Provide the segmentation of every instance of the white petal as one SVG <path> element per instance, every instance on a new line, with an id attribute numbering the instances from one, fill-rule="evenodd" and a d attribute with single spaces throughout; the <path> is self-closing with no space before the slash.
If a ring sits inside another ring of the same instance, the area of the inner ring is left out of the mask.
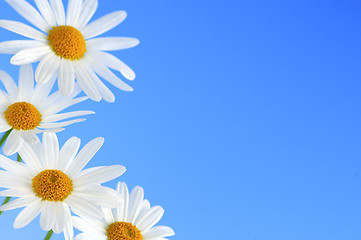
<path id="1" fill-rule="evenodd" d="M 67 25 L 74 26 L 76 26 L 76 24 L 78 20 L 80 13 L 82 5 L 82 0 L 70 0 L 68 1 L 67 14 Z"/>
<path id="2" fill-rule="evenodd" d="M 33 196 L 34 194 L 35 193 L 31 190 L 27 188 L 17 188 L 15 189 L 11 189 L 5 190 L 0 192 L 0 196 L 13 197 L 21 197 L 21 198 Z"/>
<path id="3" fill-rule="evenodd" d="M 8 93 L 11 100 L 15 100 L 17 97 L 18 90 L 16 85 L 14 81 L 11 77 L 10 75 L 5 72 L 1 70 L 0 71 L 0 79 L 4 85 Z"/>
<path id="4" fill-rule="evenodd" d="M 99 92 L 101 96 L 105 101 L 109 102 L 113 102 L 115 101 L 115 97 L 114 95 L 104 84 L 94 72 L 87 64 L 84 64 L 84 66 L 89 76 L 95 85 Z"/>
<path id="5" fill-rule="evenodd" d="M 43 42 L 45 42 L 47 38 L 47 36 L 39 31 L 23 23 L 15 21 L 5 20 L 0 20 L 0 27 L 2 27 L 8 30 L 24 36 L 27 37 Z"/>
<path id="6" fill-rule="evenodd" d="M 38 157 L 34 151 L 31 147 L 27 142 L 23 142 L 22 146 L 19 150 L 19 154 L 23 160 L 32 172 L 35 176 L 36 175 L 43 170 L 43 166 L 42 166 L 40 161 Z"/>
<path id="7" fill-rule="evenodd" d="M 90 98 L 95 101 L 99 101 L 101 100 L 101 96 L 97 88 L 92 79 L 87 72 L 83 64 L 79 60 L 76 64 L 76 80 L 77 78 L 79 84 L 83 90 L 86 95 Z"/>
<path id="8" fill-rule="evenodd" d="M 19 132 L 15 130 L 13 130 L 8 137 L 3 148 L 3 151 L 5 155 L 11 155 L 17 152 L 22 145 L 23 143 L 23 139 L 19 136 Z"/>
<path id="9" fill-rule="evenodd" d="M 22 136 L 23 140 L 30 144 L 32 144 L 32 145 L 39 142 L 40 141 L 35 131 L 22 131 L 21 134 L 21 138 Z"/>
<path id="10" fill-rule="evenodd" d="M 64 144 L 60 151 L 59 155 L 59 159 L 61 159 L 61 161 L 59 163 L 59 169 L 65 172 L 68 167 L 75 157 L 76 153 L 77 153 L 80 146 L 80 139 L 76 137 L 72 137 Z"/>
<path id="11" fill-rule="evenodd" d="M 74 67 L 71 60 L 61 59 L 59 71 L 58 82 L 58 86 L 61 93 L 66 96 L 70 95 L 73 91 L 74 90 L 75 76 L 75 72 Z"/>
<path id="12" fill-rule="evenodd" d="M 42 149 L 43 155 L 43 166 L 47 169 L 56 169 L 58 168 L 59 154 L 59 148 L 58 139 L 55 133 L 43 133 L 43 138 L 42 145 L 43 151 Z"/>
<path id="13" fill-rule="evenodd" d="M 121 201 L 122 203 L 122 199 L 119 193 L 112 189 L 107 187 L 101 186 L 94 186 L 89 185 L 81 187 L 76 186 L 76 184 L 73 184 L 77 187 L 77 192 L 73 194 L 80 197 L 81 197 L 85 199 L 93 199 L 94 203 L 99 206 L 107 208 L 115 208 Z"/>
<path id="14" fill-rule="evenodd" d="M 18 100 L 23 101 L 29 102 L 31 98 L 33 93 L 34 83 L 33 69 L 31 64 L 28 64 L 20 66 L 19 75 L 19 81 L 18 96 Z"/>
<path id="15" fill-rule="evenodd" d="M 95 205 L 92 201 L 92 199 L 84 199 L 79 197 L 75 197 L 71 194 L 69 197 L 64 200 L 71 208 L 72 212 L 73 212 L 81 217 L 88 218 L 102 219 L 102 212 L 100 208 Z"/>
<path id="16" fill-rule="evenodd" d="M 56 113 L 63 110 L 64 109 L 81 102 L 88 99 L 87 97 L 78 97 L 80 98 L 70 99 L 59 104 L 58 102 L 58 104 L 45 109 L 45 110 L 43 109 L 43 115 L 47 115 L 48 116 Z M 40 107 L 42 108 L 44 107 Z"/>
<path id="17" fill-rule="evenodd" d="M 154 206 L 148 210 L 147 214 L 144 215 L 143 219 L 140 220 L 137 226 L 140 231 L 144 232 L 148 230 L 156 224 L 162 217 L 164 213 L 164 211 L 162 207 L 158 206 Z"/>
<path id="18" fill-rule="evenodd" d="M 19 198 L 5 204 L 0 207 L 0 211 L 5 211 L 14 209 L 19 208 L 30 205 L 38 200 L 39 198 L 34 196 L 30 196 L 30 197 Z"/>
<path id="19" fill-rule="evenodd" d="M 53 53 L 50 53 L 42 59 L 39 64 L 36 70 L 35 75 L 35 79 L 37 82 L 42 84 L 47 82 L 57 73 L 59 66 L 60 62 L 60 58 Z"/>
<path id="20" fill-rule="evenodd" d="M 12 174 L 16 173 L 21 175 L 25 178 L 31 178 L 32 176 L 23 163 L 11 160 L 8 158 L 2 155 L 0 155 L 0 167 Z"/>
<path id="21" fill-rule="evenodd" d="M 93 51 L 92 50 L 91 55 L 92 59 L 97 59 L 98 62 L 101 62 L 110 68 L 120 71 L 123 75 L 123 76 L 129 80 L 134 80 L 135 78 L 135 74 L 133 70 L 123 62 L 121 60 L 110 54 L 105 52 Z"/>
<path id="22" fill-rule="evenodd" d="M 5 111 L 7 107 L 8 106 L 12 103 L 10 103 L 11 100 L 8 94 L 1 90 L 0 91 L 0 107 L 2 111 Z M 8 125 L 6 119 L 5 121 L 5 117 L 0 115 L 0 123 L 2 126 L 5 122 L 5 125 Z"/>
<path id="23" fill-rule="evenodd" d="M 17 172 L 16 174 L 4 171 L 0 171 L 0 187 L 5 188 L 14 188 L 19 189 L 26 188 L 30 188 L 32 178 L 30 178 L 23 176 L 20 175 L 20 172 Z"/>
<path id="24" fill-rule="evenodd" d="M 0 53 L 7 54 L 15 54 L 24 49 L 29 48 L 44 46 L 45 44 L 42 42 L 35 40 L 15 40 L 11 41 L 5 41 L 0 43 Z"/>
<path id="25" fill-rule="evenodd" d="M 126 170 L 127 169 L 123 166 L 119 165 L 114 165 L 110 166 L 106 166 L 98 169 L 80 177 L 75 176 L 73 179 L 74 183 L 76 183 L 79 187 L 83 185 L 94 185 L 103 183 L 109 181 L 118 177 L 122 175 Z"/>
<path id="26" fill-rule="evenodd" d="M 64 7 L 62 1 L 63 0 L 50 0 L 50 3 L 53 10 L 54 16 L 56 19 L 58 25 L 65 25 L 65 12 Z"/>
<path id="27" fill-rule="evenodd" d="M 102 221 L 98 221 L 93 219 L 88 221 L 89 220 L 78 217 L 72 217 L 74 227 L 81 231 L 82 232 L 88 232 L 96 234 L 104 234 L 107 232 L 105 231 L 106 227 L 105 225 Z"/>
<path id="28" fill-rule="evenodd" d="M 76 236 L 74 240 L 106 240 L 109 238 L 104 234 L 87 233 L 81 233 Z"/>
<path id="29" fill-rule="evenodd" d="M 43 123 L 38 127 L 43 128 L 49 129 L 54 128 L 60 128 L 76 123 L 81 122 L 87 120 L 85 119 L 75 119 L 73 120 L 61 122 L 49 123 Z"/>
<path id="30" fill-rule="evenodd" d="M 79 18 L 76 25 L 74 26 L 78 29 L 81 29 L 87 24 L 94 14 L 96 10 L 98 5 L 98 1 L 96 0 L 85 0 L 83 3 Z"/>
<path id="31" fill-rule="evenodd" d="M 132 191 L 130 195 L 129 201 L 128 218 L 128 222 L 134 223 L 141 209 L 143 200 L 144 198 L 144 191 L 142 187 L 136 186 Z"/>
<path id="32" fill-rule="evenodd" d="M 43 122 L 54 122 L 62 120 L 69 118 L 81 116 L 90 114 L 94 114 L 96 112 L 90 111 L 73 111 L 75 112 L 70 112 L 59 114 L 52 115 L 43 119 Z"/>
<path id="33" fill-rule="evenodd" d="M 43 206 L 41 201 L 40 198 L 37 198 L 33 203 L 22 210 L 15 219 L 13 227 L 16 229 L 21 228 L 27 225 L 40 213 L 42 206 Z"/>
<path id="34" fill-rule="evenodd" d="M 72 220 L 71 213 L 69 207 L 65 204 L 63 202 L 63 206 L 65 215 L 65 219 L 64 232 L 63 232 L 65 240 L 73 240 L 73 236 L 74 236 Z"/>
<path id="35" fill-rule="evenodd" d="M 97 38 L 86 41 L 87 45 L 87 49 L 91 49 L 107 51 L 126 49 L 137 46 L 139 44 L 139 40 L 135 38 L 123 37 L 105 37 L 103 38 Z"/>
<path id="36" fill-rule="evenodd" d="M 66 215 L 65 211 L 68 207 L 65 203 L 61 202 L 54 202 L 54 208 L 55 212 L 53 213 L 53 217 L 55 220 L 53 227 L 54 232 L 58 234 L 62 232 L 64 230 L 65 224 L 65 213 Z"/>
<path id="37" fill-rule="evenodd" d="M 16 11 L 22 16 L 35 26 L 44 31 L 44 32 L 48 32 L 50 29 L 49 25 L 46 23 L 37 10 L 33 7 L 27 2 L 23 0 L 5 0 L 7 3 L 13 7 L 15 11 Z"/>
<path id="38" fill-rule="evenodd" d="M 114 219 L 111 209 L 107 208 L 102 208 L 103 213 L 105 222 L 107 223 L 105 224 L 109 224 L 108 225 L 114 222 Z"/>
<path id="39" fill-rule="evenodd" d="M 57 210 L 56 207 L 56 203 L 49 201 L 45 201 L 43 202 L 44 206 L 41 212 L 40 223 L 41 228 L 45 231 L 48 231 L 53 228 L 56 218 L 54 215 L 55 215 Z"/>
<path id="40" fill-rule="evenodd" d="M 33 63 L 38 61 L 46 55 L 52 52 L 49 46 L 40 46 L 42 47 L 37 47 L 27 48 L 23 50 L 20 51 L 11 58 L 10 63 L 16 65 L 22 65 L 30 63 Z"/>
<path id="41" fill-rule="evenodd" d="M 125 11 L 118 11 L 106 15 L 92 22 L 86 26 L 82 29 L 82 33 L 85 39 L 87 39 L 95 37 L 103 33 L 108 31 L 118 25 L 125 19 L 127 15 Z"/>
<path id="42" fill-rule="evenodd" d="M 152 228 L 147 231 L 144 233 L 142 233 L 144 239 L 152 238 L 167 237 L 172 236 L 175 234 L 173 230 L 169 227 L 165 226 L 158 226 L 153 228 Z"/>
<path id="43" fill-rule="evenodd" d="M 94 139 L 89 142 L 83 147 L 69 167 L 66 171 L 66 174 L 71 177 L 75 176 L 76 174 L 80 172 L 83 168 L 90 160 L 100 148 L 103 144 L 104 142 L 104 138 L 99 137 Z"/>
<path id="44" fill-rule="evenodd" d="M 53 13 L 52 9 L 48 1 L 49 0 L 35 0 L 35 2 L 40 12 L 47 23 L 50 27 L 56 26 L 56 21 L 54 16 Z"/>
<path id="45" fill-rule="evenodd" d="M 47 99 L 47 98 L 53 86 L 56 79 L 55 75 L 51 80 L 46 83 L 42 84 L 36 84 L 31 102 L 33 103 L 33 105 L 37 107 L 39 111 L 43 112 L 42 111 L 40 108 L 41 105 L 45 103 L 47 103 L 48 102 L 44 100 Z"/>
<path id="46" fill-rule="evenodd" d="M 99 62 L 95 59 L 89 59 L 89 64 L 94 71 L 100 76 L 106 80 L 113 85 L 122 90 L 127 91 L 133 91 L 133 88 L 128 85 L 120 79 L 101 62 L 99 60 Z"/>
<path id="47" fill-rule="evenodd" d="M 129 197 L 129 193 L 127 185 L 123 182 L 119 182 L 117 185 L 117 190 L 120 194 L 123 199 L 124 199 L 122 204 L 119 205 L 117 209 L 117 221 L 126 221 L 128 217 L 128 213 Z"/>
<path id="48" fill-rule="evenodd" d="M 11 126 L 4 124 L 0 126 L 0 132 L 4 132 L 10 130 L 11 128 Z"/>
<path id="49" fill-rule="evenodd" d="M 134 220 L 134 225 L 138 225 L 139 222 L 147 212 L 150 208 L 150 204 L 148 200 L 145 199 L 144 201 L 143 199 L 142 206 L 138 215 L 135 221 Z"/>

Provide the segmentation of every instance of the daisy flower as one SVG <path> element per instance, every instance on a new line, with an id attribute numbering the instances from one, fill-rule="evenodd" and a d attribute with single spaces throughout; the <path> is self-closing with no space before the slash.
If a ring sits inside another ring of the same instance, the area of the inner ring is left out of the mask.
<path id="1" fill-rule="evenodd" d="M 100 185 L 100 184 L 118 177 L 125 172 L 125 167 L 118 165 L 97 167 L 81 170 L 89 161 L 103 144 L 103 138 L 97 138 L 91 141 L 82 148 L 77 155 L 80 144 L 80 139 L 75 137 L 70 138 L 63 146 L 60 151 L 57 137 L 55 133 L 44 133 L 42 143 L 30 145 L 26 143 L 20 148 L 19 153 L 25 163 L 22 163 L 11 160 L 4 156 L 0 155 L 0 167 L 5 170 L 0 170 L 0 187 L 9 189 L 0 192 L 0 196 L 20 197 L 0 207 L 0 211 L 2 211 L 25 207 L 17 216 L 14 222 L 14 228 L 20 228 L 25 226 L 33 220 L 37 215 L 41 214 L 40 219 L 40 225 L 42 229 L 48 231 L 51 229 L 56 233 L 64 232 L 64 236 L 66 240 L 73 240 L 73 228 L 70 208 L 73 213 L 83 217 L 102 218 L 102 212 L 100 206 L 111 207 L 115 207 L 121 199 L 121 195 L 112 189 Z"/>
<path id="2" fill-rule="evenodd" d="M 73 98 L 81 91 L 79 87 L 76 87 L 72 94 L 68 96 L 63 96 L 58 91 L 48 96 L 54 84 L 55 78 L 49 81 L 45 84 L 37 84 L 34 88 L 33 70 L 31 64 L 20 66 L 18 87 L 13 79 L 5 72 L 0 69 L 0 80 L 5 86 L 7 93 L 0 89 L 0 132 L 11 131 L 5 143 L 3 150 L 6 155 L 11 155 L 18 151 L 24 141 L 31 143 L 39 142 L 39 140 L 36 134 L 41 132 L 48 131 L 58 132 L 64 130 L 64 127 L 73 123 L 84 121 L 86 119 L 76 119 L 65 121 L 66 119 L 95 113 L 91 111 L 76 111 L 57 114 L 66 108 L 83 101 L 88 97 Z"/>
<path id="3" fill-rule="evenodd" d="M 82 89 L 92 100 L 99 101 L 103 99 L 109 102 L 113 102 L 115 98 L 113 94 L 99 78 L 99 76 L 120 89 L 132 92 L 132 88 L 119 79 L 110 69 L 118 70 L 127 80 L 133 80 L 135 76 L 134 72 L 124 63 L 114 56 L 104 51 L 110 51 L 124 49 L 136 46 L 140 42 L 136 39 L 124 37 L 96 37 L 110 30 L 122 22 L 126 17 L 126 11 L 117 11 L 104 16 L 88 24 L 98 5 L 98 0 L 69 0 L 66 13 L 61 0 L 34 0 L 39 12 L 25 0 L 4 0 L 11 6 L 23 17 L 41 31 L 20 22 L 5 20 L 0 20 L 0 27 L 27 37 L 33 40 L 19 40 L 3 42 L 0 45 L 0 53 L 15 54 L 11 59 L 11 63 L 15 65 L 21 65 L 40 61 L 35 74 L 35 78 L 38 83 L 47 83 L 55 74 L 58 78 L 58 84 L 60 91 L 64 96 L 72 93 L 76 77 Z"/>
<path id="4" fill-rule="evenodd" d="M 150 207 L 150 204 L 148 200 L 143 200 L 144 196 L 143 188 L 138 186 L 134 188 L 129 196 L 127 185 L 124 183 L 119 182 L 117 186 L 117 190 L 120 194 L 122 198 L 121 202 L 115 209 L 103 208 L 103 219 L 99 220 L 81 217 L 73 217 L 73 226 L 83 232 L 79 234 L 75 237 L 75 240 L 86 240 L 90 239 L 95 240 L 167 240 L 163 237 L 173 236 L 174 232 L 170 227 L 162 226 L 153 227 L 162 217 L 164 212 L 163 208 L 159 206 Z"/>

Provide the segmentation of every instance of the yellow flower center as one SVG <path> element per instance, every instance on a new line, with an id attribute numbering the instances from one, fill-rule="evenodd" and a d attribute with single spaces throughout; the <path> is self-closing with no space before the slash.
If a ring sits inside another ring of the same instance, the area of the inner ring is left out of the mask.
<path id="1" fill-rule="evenodd" d="M 26 102 L 16 102 L 8 107 L 6 111 L 4 112 L 5 116 L 5 118 L 10 126 L 14 129 L 19 130 L 30 130 L 34 129 L 39 126 L 42 119 L 40 118 L 42 117 L 38 109 L 31 104 Z"/>
<path id="2" fill-rule="evenodd" d="M 62 201 L 66 199 L 70 194 L 73 190 L 73 186 L 72 181 L 66 174 L 59 170 L 44 170 L 32 179 L 32 185 L 34 193 L 43 200 L 54 201 Z"/>
<path id="3" fill-rule="evenodd" d="M 114 222 L 108 226 L 106 230 L 107 234 L 108 240 L 143 240 L 143 237 L 139 229 L 138 229 L 133 225 L 131 223 L 123 222 Z"/>
<path id="4" fill-rule="evenodd" d="M 86 43 L 84 38 L 81 32 L 75 28 L 71 26 L 58 26 L 51 29 L 48 34 L 48 38 L 49 44 L 55 54 L 62 58 L 71 60 L 75 60 L 79 59 L 83 57 L 86 51 Z"/>

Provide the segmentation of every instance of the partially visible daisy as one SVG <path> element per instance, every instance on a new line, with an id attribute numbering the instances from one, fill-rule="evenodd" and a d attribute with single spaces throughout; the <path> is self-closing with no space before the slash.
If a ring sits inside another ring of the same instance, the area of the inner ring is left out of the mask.
<path id="1" fill-rule="evenodd" d="M 24 143 L 18 152 L 25 163 L 16 162 L 0 155 L 0 167 L 6 171 L 0 171 L 0 187 L 9 189 L 4 191 L 0 192 L 0 196 L 20 197 L 0 207 L 0 211 L 2 211 L 25 207 L 17 216 L 14 223 L 14 228 L 20 228 L 25 226 L 33 220 L 37 215 L 41 213 L 40 220 L 40 224 L 43 230 L 49 231 L 51 229 L 56 233 L 64 232 L 64 236 L 66 240 L 73 240 L 73 228 L 71 214 L 70 210 L 76 214 L 83 217 L 90 217 L 98 219 L 102 218 L 102 212 L 99 206 L 108 207 L 115 207 L 121 199 L 120 194 L 110 188 L 102 186 L 100 184 L 118 177 L 125 172 L 125 167 L 119 165 L 96 167 L 83 170 L 83 168 L 100 148 L 103 143 L 103 138 L 97 138 L 91 141 L 82 148 L 77 155 L 80 144 L 80 139 L 75 137 L 70 138 L 59 151 L 59 147 L 58 140 L 55 133 L 44 133 L 42 143 L 31 145 Z"/>
<path id="2" fill-rule="evenodd" d="M 74 227 L 83 232 L 75 237 L 75 240 L 86 240 L 90 239 L 95 240 L 167 240 L 163 237 L 168 237 L 174 235 L 174 231 L 170 227 L 164 226 L 159 226 L 153 227 L 162 217 L 164 212 L 163 208 L 159 206 L 150 207 L 150 204 L 148 200 L 143 200 L 144 196 L 143 188 L 138 186 L 134 188 L 129 196 L 127 185 L 124 183 L 119 182 L 117 186 L 117 190 L 122 197 L 121 203 L 114 209 L 110 209 L 102 208 L 104 217 L 102 220 L 98 220 L 90 218 L 78 217 L 73 217 Z"/>
<path id="3" fill-rule="evenodd" d="M 38 83 L 47 83 L 55 74 L 58 78 L 59 89 L 63 95 L 68 95 L 73 92 L 75 77 L 84 91 L 92 100 L 99 101 L 103 99 L 109 102 L 113 102 L 115 98 L 113 94 L 97 76 L 100 76 L 115 86 L 126 91 L 132 91 L 132 88 L 119 79 L 110 69 L 118 70 L 127 80 L 133 80 L 135 76 L 134 72 L 123 62 L 111 54 L 104 52 L 129 48 L 136 46 L 139 42 L 137 39 L 124 37 L 110 37 L 94 38 L 120 24 L 126 17 L 126 11 L 117 11 L 104 16 L 88 24 L 96 10 L 98 4 L 98 0 L 69 0 L 66 14 L 61 0 L 39 0 L 34 0 L 40 13 L 25 0 L 4 0 L 10 5 L 21 15 L 41 31 L 35 29 L 23 23 L 6 20 L 0 20 L 0 26 L 6 29 L 32 39 L 33 40 L 19 40 L 3 42 L 0 45 L 0 53 L 15 54 L 11 60 L 11 64 L 20 65 L 41 61 L 36 70 L 35 78 Z"/>
<path id="4" fill-rule="evenodd" d="M 52 131 L 56 132 L 64 130 L 63 127 L 74 123 L 83 121 L 86 119 L 76 119 L 65 121 L 67 119 L 93 113 L 92 111 L 76 111 L 57 114 L 66 108 L 83 101 L 88 97 L 83 97 L 75 98 L 81 90 L 77 86 L 70 96 L 62 96 L 59 91 L 49 95 L 55 81 L 54 77 L 45 84 L 37 84 L 34 88 L 33 70 L 31 64 L 20 66 L 19 77 L 18 87 L 13 79 L 5 72 L 0 69 L 0 79 L 6 88 L 7 92 L 0 90 L 0 132 L 4 132 L 12 129 L 12 130 L 5 143 L 3 150 L 6 155 L 10 155 L 18 151 L 23 142 L 34 143 L 39 141 L 36 134 L 45 131 Z"/>

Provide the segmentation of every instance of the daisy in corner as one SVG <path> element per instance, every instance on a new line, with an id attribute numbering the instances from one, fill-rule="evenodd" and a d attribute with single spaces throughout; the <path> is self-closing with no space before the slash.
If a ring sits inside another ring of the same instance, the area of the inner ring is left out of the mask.
<path id="1" fill-rule="evenodd" d="M 0 207 L 0 211 L 3 211 L 25 207 L 17 216 L 14 222 L 14 228 L 21 228 L 27 225 L 40 214 L 40 225 L 43 230 L 47 231 L 52 230 L 56 233 L 63 233 L 66 240 L 73 240 L 73 223 L 70 211 L 82 217 L 96 219 L 100 220 L 103 216 L 100 207 L 115 208 L 122 199 L 120 194 L 110 188 L 99 185 L 122 175 L 126 171 L 125 167 L 118 165 L 95 167 L 84 170 L 83 169 L 103 144 L 103 138 L 96 138 L 88 143 L 78 152 L 80 144 L 80 139 L 75 137 L 70 138 L 63 146 L 60 150 L 58 140 L 55 133 L 44 133 L 42 143 L 30 145 L 25 142 L 18 152 L 24 163 L 11 160 L 4 156 L 0 155 L 0 168 L 5 169 L 0 171 L 0 187 L 9 189 L 0 192 L 0 196 L 19 197 Z"/>
<path id="2" fill-rule="evenodd" d="M 151 207 L 149 201 L 144 198 L 144 189 L 138 186 L 134 188 L 130 195 L 126 183 L 119 182 L 117 186 L 117 190 L 121 196 L 121 201 L 115 209 L 102 208 L 103 212 L 103 218 L 100 220 L 92 218 L 82 217 L 73 217 L 74 227 L 83 232 L 75 236 L 75 240 L 159 240 L 167 240 L 165 237 L 173 236 L 175 234 L 172 228 L 165 226 L 154 226 L 162 218 L 164 211 L 161 206 L 155 206 Z"/>
<path id="3" fill-rule="evenodd" d="M 76 117 L 95 113 L 91 111 L 80 111 L 66 112 L 58 113 L 73 105 L 88 99 L 87 97 L 76 97 L 81 91 L 77 83 L 73 92 L 68 96 L 63 96 L 59 91 L 49 94 L 55 82 L 55 76 L 44 84 L 38 84 L 34 87 L 33 69 L 31 64 L 20 66 L 18 87 L 13 79 L 5 72 L 0 69 L 0 80 L 3 84 L 7 92 L 0 90 L 0 132 L 6 132 L 0 143 L 6 139 L 3 150 L 5 155 L 11 155 L 18 151 L 24 141 L 30 144 L 40 142 L 36 134 L 46 131 L 58 132 L 64 130 L 64 127 L 74 123 L 84 121 L 85 119 Z"/>
<path id="4" fill-rule="evenodd" d="M 115 98 L 113 94 L 100 79 L 99 76 L 124 91 L 132 91 L 131 87 L 118 78 L 110 69 L 118 70 L 126 79 L 131 80 L 135 78 L 134 72 L 124 63 L 113 55 L 103 51 L 109 51 L 125 49 L 133 47 L 139 43 L 138 39 L 123 37 L 97 37 L 121 23 L 126 17 L 126 13 L 122 11 L 117 11 L 104 16 L 90 23 L 89 22 L 96 10 L 98 4 L 98 0 L 69 0 L 66 13 L 61 0 L 34 0 L 38 10 L 24 0 L 4 0 L 11 6 L 23 17 L 39 30 L 20 22 L 5 20 L 0 20 L 0 27 L 32 39 L 8 41 L 0 43 L 0 53 L 15 54 L 11 59 L 11 64 L 18 65 L 39 62 L 35 75 L 35 80 L 39 83 L 47 83 L 55 74 L 58 78 L 58 85 L 61 93 L 66 96 L 72 93 L 76 79 L 85 94 L 95 101 L 103 100 L 114 103 Z"/>

